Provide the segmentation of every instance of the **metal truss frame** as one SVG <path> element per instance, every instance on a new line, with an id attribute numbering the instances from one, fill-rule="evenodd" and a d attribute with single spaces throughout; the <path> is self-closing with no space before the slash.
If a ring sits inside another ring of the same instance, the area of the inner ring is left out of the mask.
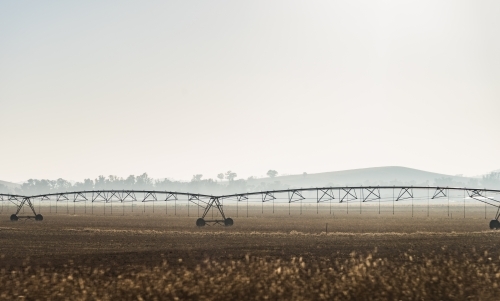
<path id="1" fill-rule="evenodd" d="M 11 216 L 11 220 L 14 220 L 13 216 L 15 216 L 15 220 L 17 220 L 19 218 L 25 218 L 27 219 L 34 218 L 38 220 L 40 215 L 36 213 L 35 208 L 32 202 L 30 197 L 24 197 L 17 207 L 16 213 L 12 215 Z M 33 212 L 33 216 L 20 216 L 18 215 L 23 207 L 24 205 L 28 205 L 28 206 L 31 210 Z"/>
<path id="2" fill-rule="evenodd" d="M 236 196 L 236 201 L 239 202 L 243 201 L 248 200 L 248 196 L 246 195 L 238 195 L 240 196 Z"/>
<path id="3" fill-rule="evenodd" d="M 335 199 L 333 191 L 331 188 L 325 189 L 320 188 L 316 191 L 317 193 L 317 203 L 330 201 Z M 321 196 L 318 195 L 321 193 Z"/>
<path id="4" fill-rule="evenodd" d="M 445 191 L 447 188 L 436 187 L 436 189 L 432 198 L 433 199 L 441 198 L 442 197 L 446 197 L 448 196 L 446 192 L 445 194 Z"/>
<path id="5" fill-rule="evenodd" d="M 301 201 L 305 199 L 307 199 L 302 195 L 301 191 L 297 190 L 292 190 L 290 196 L 290 192 L 288 196 L 289 203 Z"/>
<path id="6" fill-rule="evenodd" d="M 266 202 L 272 201 L 276 199 L 275 195 L 274 197 L 274 192 L 270 192 L 272 191 L 268 192 L 263 192 L 262 195 L 262 201 L 263 203 Z"/>
<path id="7" fill-rule="evenodd" d="M 210 199 L 209 201 L 205 201 L 201 196 L 194 194 L 192 195 L 188 195 L 188 202 L 190 202 L 202 208 L 204 208 L 208 206 L 210 202 Z M 199 202 L 201 202 L 207 206 L 200 205 Z M 196 202 L 194 201 L 198 201 L 198 203 Z"/>
<path id="8" fill-rule="evenodd" d="M 466 190 L 468 195 L 470 198 L 483 203 L 494 206 L 498 207 L 497 211 L 495 215 L 495 220 L 499 221 L 498 220 L 500 217 L 500 205 L 498 205 L 500 202 L 496 200 L 483 195 L 484 190 L 476 189 L 469 189 L 471 190 Z M 494 204 L 487 201 L 488 200 L 497 203 L 497 205 Z"/>
<path id="9" fill-rule="evenodd" d="M 341 190 L 345 192 L 344 196 L 339 200 L 339 203 L 343 203 L 346 198 L 346 202 L 352 201 L 358 199 L 355 188 L 347 187 L 342 187 Z M 351 197 L 353 198 L 350 198 Z"/>
<path id="10" fill-rule="evenodd" d="M 366 187 L 362 189 L 363 201 L 364 202 L 377 200 L 381 199 L 380 188 L 378 187 Z M 363 191 L 366 190 L 368 193 L 365 197 Z"/>
<path id="11" fill-rule="evenodd" d="M 220 197 L 211 197 L 206 206 L 201 218 L 198 219 L 197 224 L 199 226 L 204 226 L 206 222 L 207 223 L 208 223 L 231 226 L 232 224 L 232 219 L 226 219 L 220 199 Z M 205 220 L 206 217 L 212 208 L 213 210 L 214 208 L 219 212 L 222 218 L 223 219 L 219 219 Z M 203 221 L 203 224 L 198 224 L 199 220 Z M 227 225 L 227 220 L 231 220 L 230 225 L 228 223 Z"/>
<path id="12" fill-rule="evenodd" d="M 464 191 L 469 198 L 497 208 L 495 220 L 500 219 L 500 201 L 486 195 L 487 191 L 499 194 L 500 190 L 471 188 L 428 186 L 348 186 L 346 187 L 320 187 L 253 192 L 216 196 L 195 193 L 164 191 L 114 190 L 104 190 L 60 192 L 30 196 L 26 196 L 11 194 L 0 194 L 0 202 L 8 201 L 16 206 L 16 217 L 24 206 L 28 206 L 33 215 L 25 218 L 32 218 L 38 215 L 33 204 L 34 199 L 41 201 L 55 200 L 56 204 L 61 201 L 72 202 L 98 202 L 111 203 L 117 201 L 122 203 L 129 202 L 148 202 L 175 201 L 179 200 L 179 196 L 187 197 L 187 201 L 204 209 L 201 219 L 205 219 L 210 211 L 220 213 L 220 219 L 203 220 L 204 222 L 225 225 L 232 224 L 232 220 L 225 215 L 223 206 L 221 201 L 225 199 L 236 201 L 236 203 L 249 200 L 251 196 L 260 196 L 262 203 L 278 200 L 277 195 L 284 193 L 289 204 L 306 200 L 305 192 L 316 192 L 316 203 L 338 200 L 339 203 L 348 203 L 355 200 L 362 202 L 368 202 L 382 199 L 381 189 L 399 189 L 397 196 L 393 201 L 400 201 L 414 198 L 414 189 L 435 190 L 431 199 L 449 197 L 451 191 Z"/>
<path id="13" fill-rule="evenodd" d="M 398 196 L 395 201 L 403 200 L 408 199 L 412 199 L 413 197 L 413 187 L 402 187 L 400 191 Z M 405 196 L 406 194 L 406 198 Z"/>

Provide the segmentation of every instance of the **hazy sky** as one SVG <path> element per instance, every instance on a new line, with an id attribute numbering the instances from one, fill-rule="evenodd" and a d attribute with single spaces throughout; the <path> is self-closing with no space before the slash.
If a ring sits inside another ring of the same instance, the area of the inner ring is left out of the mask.
<path id="1" fill-rule="evenodd" d="M 269 168 L 282 173 L 320 172 L 376 166 L 397 165 L 444 173 L 474 175 L 500 168 L 500 1 L 286 1 L 1 1 L 0 9 L 0 180 L 21 181 L 31 178 L 63 178 L 75 180 L 102 175 L 124 176 L 146 172 L 156 178 L 190 179 L 195 172 L 214 179 L 217 173 L 233 170 L 241 177 L 264 175 Z"/>

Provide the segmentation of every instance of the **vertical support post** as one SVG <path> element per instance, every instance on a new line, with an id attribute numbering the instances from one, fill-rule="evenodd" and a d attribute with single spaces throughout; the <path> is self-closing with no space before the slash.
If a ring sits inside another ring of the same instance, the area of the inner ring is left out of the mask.
<path id="1" fill-rule="evenodd" d="M 347 215 L 349 212 L 349 196 L 347 196 L 346 204 L 347 210 Z"/>
<path id="2" fill-rule="evenodd" d="M 427 217 L 429 217 L 429 211 L 430 207 L 429 209 L 430 198 L 429 191 L 429 186 L 427 190 L 428 194 L 428 198 L 427 209 Z"/>
<path id="3" fill-rule="evenodd" d="M 361 188 L 360 191 L 360 214 L 362 213 L 362 209 L 363 193 L 363 188 Z"/>
<path id="4" fill-rule="evenodd" d="M 463 190 L 464 194 L 463 198 L 464 212 L 464 220 L 465 218 L 465 190 Z"/>
<path id="5" fill-rule="evenodd" d="M 414 216 L 414 212 L 413 201 L 413 197 L 411 198 L 412 202 L 411 204 L 412 206 L 412 219 Z"/>
<path id="6" fill-rule="evenodd" d="M 338 197 L 340 203 L 341 198 L 340 197 L 340 187 L 339 189 L 339 194 L 338 192 L 339 198 Z M 333 192 L 332 193 L 333 195 Z"/>
<path id="7" fill-rule="evenodd" d="M 486 218 L 486 203 L 484 204 L 485 208 L 485 220 Z M 486 197 L 487 197 L 487 193 L 488 192 L 484 191 Z"/>
<path id="8" fill-rule="evenodd" d="M 448 208 L 448 217 L 450 217 L 450 210 L 449 203 L 450 205 L 449 200 L 449 190 L 447 187 L 447 194 L 448 206 L 447 204 Z"/>
<path id="9" fill-rule="evenodd" d="M 330 216 L 332 213 L 332 198 L 331 196 L 330 198 L 330 206 L 329 204 L 330 210 Z M 330 192 L 332 192 L 332 196 L 333 196 L 333 191 Z"/>
<path id="10" fill-rule="evenodd" d="M 380 208 L 381 196 L 380 187 L 378 190 L 379 194 L 378 203 L 379 207 L 378 205 L 379 209 L 379 216 L 380 214 Z"/>
<path id="11" fill-rule="evenodd" d="M 290 193 L 288 190 L 288 196 L 289 210 L 289 215 L 291 215 L 291 208 L 290 205 L 291 207 L 290 197 Z"/>
<path id="12" fill-rule="evenodd" d="M 394 185 L 393 188 L 393 199 L 392 197 L 393 203 L 393 216 L 395 214 L 395 210 L 394 205 L 395 205 L 394 198 Z"/>

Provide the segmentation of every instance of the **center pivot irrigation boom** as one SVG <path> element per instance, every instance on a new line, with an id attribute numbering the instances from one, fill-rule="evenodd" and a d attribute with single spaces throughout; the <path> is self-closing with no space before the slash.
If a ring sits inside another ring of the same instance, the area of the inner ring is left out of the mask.
<path id="1" fill-rule="evenodd" d="M 218 196 L 192 193 L 161 191 L 115 190 L 106 190 L 62 192 L 29 196 L 6 194 L 0 194 L 0 201 L 13 203 L 17 208 L 16 213 L 10 216 L 10 221 L 16 221 L 20 218 L 34 219 L 42 222 L 43 216 L 37 213 L 33 204 L 35 200 L 43 201 L 90 202 L 102 202 L 106 203 L 119 202 L 123 203 L 130 202 L 139 202 L 172 201 L 177 202 L 179 196 L 187 197 L 187 201 L 203 210 L 203 215 L 196 220 L 197 227 L 202 227 L 208 224 L 217 224 L 231 227 L 234 223 L 232 218 L 225 216 L 222 200 L 235 202 L 248 201 L 252 197 L 256 198 L 263 203 L 276 201 L 285 200 L 289 204 L 302 201 L 308 199 L 313 200 L 318 204 L 329 201 L 348 204 L 354 201 L 361 203 L 372 202 L 391 199 L 393 203 L 405 200 L 412 200 L 422 199 L 421 195 L 426 195 L 427 200 L 437 200 L 447 198 L 449 203 L 450 193 L 462 194 L 465 206 L 465 199 L 474 200 L 497 208 L 494 218 L 489 223 L 490 229 L 500 229 L 500 202 L 496 197 L 500 194 L 500 190 L 477 188 L 444 187 L 432 186 L 348 186 L 344 187 L 326 187 L 291 189 L 242 193 Z M 34 215 L 19 216 L 20 211 L 26 204 L 31 210 Z M 206 219 L 209 211 L 221 213 L 219 218 Z"/>

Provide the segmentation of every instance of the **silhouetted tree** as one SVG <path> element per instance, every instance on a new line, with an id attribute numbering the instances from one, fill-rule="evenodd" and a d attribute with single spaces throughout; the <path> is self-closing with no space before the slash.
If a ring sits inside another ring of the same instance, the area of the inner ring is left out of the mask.
<path id="1" fill-rule="evenodd" d="M 63 192 L 70 191 L 72 186 L 72 184 L 68 181 L 61 178 L 60 178 L 56 180 L 52 189 L 55 191 L 59 192 Z"/>
<path id="2" fill-rule="evenodd" d="M 272 178 L 276 177 L 278 173 L 276 170 L 270 170 L 266 173 L 267 175 L 268 176 Z"/>
<path id="3" fill-rule="evenodd" d="M 40 180 L 34 179 L 29 179 L 28 181 L 22 184 L 20 190 L 17 192 L 19 193 L 31 195 L 43 194 L 44 193 L 49 193 L 54 189 L 56 181 L 53 181 L 44 179 Z"/>
<path id="4" fill-rule="evenodd" d="M 230 180 L 228 181 L 233 181 L 237 176 L 237 174 L 231 171 L 227 171 L 229 172 L 226 172 L 226 179 Z"/>
<path id="5" fill-rule="evenodd" d="M 201 174 L 195 174 L 197 175 L 193 175 L 193 177 L 191 181 L 193 182 L 197 181 L 201 181 L 201 178 L 204 176 Z"/>
<path id="6" fill-rule="evenodd" d="M 127 177 L 124 181 L 125 188 L 130 189 L 132 189 L 134 186 L 136 182 L 136 179 L 134 175 L 131 175 Z"/>
<path id="7" fill-rule="evenodd" d="M 155 189 L 158 190 L 166 190 L 170 191 L 181 190 L 180 187 L 176 186 L 180 183 L 173 181 L 170 180 L 166 178 L 164 179 L 155 181 Z"/>
<path id="8" fill-rule="evenodd" d="M 136 185 L 138 189 L 148 189 L 153 188 L 153 179 L 149 178 L 146 172 L 141 175 L 136 177 Z"/>
<path id="9" fill-rule="evenodd" d="M 94 188 L 94 184 L 93 180 L 89 179 L 84 179 L 84 181 L 82 182 L 78 182 L 73 185 L 74 190 L 78 190 L 82 191 L 89 190 L 93 190 Z"/>
<path id="10" fill-rule="evenodd" d="M 2 184 L 0 184 L 0 193 L 9 193 L 9 191 L 8 187 Z"/>
<path id="11" fill-rule="evenodd" d="M 493 188 L 500 187 L 500 172 L 490 172 L 492 173 L 483 176 L 481 182 L 482 186 L 486 188 Z"/>
<path id="12" fill-rule="evenodd" d="M 224 178 L 224 173 L 220 173 L 217 175 L 217 179 L 218 178 L 222 181 Z"/>
<path id="13" fill-rule="evenodd" d="M 97 179 L 95 179 L 94 184 L 94 189 L 98 190 L 102 190 L 106 189 L 106 179 L 103 175 L 99 175 Z"/>

